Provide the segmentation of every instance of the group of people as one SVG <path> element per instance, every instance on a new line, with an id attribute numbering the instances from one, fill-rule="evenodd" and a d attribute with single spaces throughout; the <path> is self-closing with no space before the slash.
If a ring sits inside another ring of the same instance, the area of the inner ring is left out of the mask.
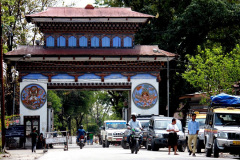
<path id="1" fill-rule="evenodd" d="M 32 152 L 36 152 L 36 149 L 41 149 L 45 147 L 45 140 L 42 133 L 41 133 L 38 135 L 36 128 L 33 128 L 33 130 L 31 134 L 30 135 L 32 138 Z"/>
<path id="2" fill-rule="evenodd" d="M 88 145 L 91 144 L 92 146 L 93 142 L 93 134 L 88 132 L 88 133 L 84 130 L 82 125 L 81 125 L 77 132 L 77 136 L 78 134 L 77 139 L 77 141 L 78 143 L 80 138 L 85 140 L 84 141 L 85 143 L 86 141 Z"/>
<path id="3" fill-rule="evenodd" d="M 188 139 L 189 155 L 196 156 L 195 154 L 196 148 L 197 140 L 199 129 L 199 124 L 196 120 L 195 122 L 196 116 L 196 114 L 192 114 L 192 119 L 188 124 Z M 177 132 L 179 132 L 179 129 L 175 122 L 177 122 L 175 118 L 173 118 L 172 121 L 167 127 L 166 131 L 169 132 L 168 141 L 168 153 L 170 156 L 170 151 L 173 146 L 174 150 L 174 155 L 178 155 L 178 153 L 176 153 L 178 140 Z M 36 152 L 36 148 L 43 148 L 45 144 L 45 143 L 42 132 L 38 137 L 37 131 L 36 133 L 36 128 L 34 128 L 32 134 L 31 132 L 32 142 L 32 152 Z M 84 130 L 82 125 L 81 125 L 77 132 L 77 142 L 78 140 L 78 143 L 80 138 L 84 138 L 85 142 L 89 145 L 89 144 L 93 144 L 93 135 L 92 133 L 88 133 Z M 131 115 L 131 119 L 128 124 L 132 128 L 138 128 L 142 130 L 141 122 L 136 119 L 137 117 L 136 113 L 132 113 Z M 128 135 L 127 140 L 130 145 L 130 135 Z M 142 137 L 140 137 L 140 142 L 139 142 L 141 145 Z M 193 143 L 193 148 L 192 146 Z"/>
<path id="4" fill-rule="evenodd" d="M 196 149 L 197 140 L 199 129 L 199 124 L 196 120 L 195 122 L 196 116 L 196 114 L 192 114 L 192 119 L 188 124 L 188 139 L 189 155 L 193 154 L 191 155 L 195 157 L 196 157 L 195 153 Z M 173 118 L 171 123 L 167 126 L 167 132 L 169 132 L 168 141 L 168 153 L 170 156 L 170 151 L 171 147 L 174 147 L 174 155 L 178 155 L 178 153 L 176 153 L 177 149 L 177 145 L 178 141 L 177 132 L 179 132 L 179 129 L 176 124 L 176 119 Z M 193 148 L 192 146 L 193 143 Z"/>
<path id="5" fill-rule="evenodd" d="M 188 139 L 189 155 L 191 155 L 194 157 L 196 157 L 195 153 L 196 149 L 197 140 L 199 129 L 199 122 L 195 121 L 196 117 L 196 114 L 192 114 L 192 119 L 188 124 Z M 178 139 L 177 132 L 179 132 L 179 129 L 175 122 L 177 122 L 175 118 L 173 118 L 171 123 L 167 126 L 167 132 L 169 132 L 168 141 L 168 153 L 170 156 L 170 151 L 173 146 L 174 150 L 174 155 L 178 155 L 179 154 L 175 152 L 177 151 Z M 128 124 L 129 124 L 131 128 L 138 128 L 142 129 L 141 123 L 136 118 L 136 113 L 132 113 L 131 115 L 131 119 Z M 130 142 L 130 134 L 127 138 L 128 143 L 131 145 Z M 139 142 L 141 145 L 142 137 L 140 137 L 140 142 Z M 193 143 L 193 148 L 192 146 Z"/>

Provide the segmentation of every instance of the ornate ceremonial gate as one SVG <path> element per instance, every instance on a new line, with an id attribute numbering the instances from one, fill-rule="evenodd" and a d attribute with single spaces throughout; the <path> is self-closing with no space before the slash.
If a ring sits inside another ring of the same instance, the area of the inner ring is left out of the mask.
<path id="1" fill-rule="evenodd" d="M 85 89 L 96 90 L 100 89 L 113 90 L 129 90 L 129 107 L 131 111 L 140 114 L 159 114 L 159 102 L 158 97 L 160 77 L 160 72 L 165 66 L 165 62 L 174 59 L 176 55 L 159 49 L 157 45 L 134 45 L 134 35 L 138 30 L 140 26 L 148 22 L 152 16 L 132 11 L 128 8 L 97 8 L 89 5 L 84 8 L 50 8 L 46 11 L 31 15 L 26 16 L 27 21 L 37 25 L 44 34 L 44 45 L 28 46 L 21 46 L 17 49 L 6 54 L 5 58 L 15 63 L 20 75 L 20 107 L 21 123 L 26 125 L 26 133 L 27 135 L 32 127 L 37 127 L 41 133 L 47 132 L 47 89 Z M 32 54 L 31 58 L 26 58 L 20 59 L 27 54 Z"/>

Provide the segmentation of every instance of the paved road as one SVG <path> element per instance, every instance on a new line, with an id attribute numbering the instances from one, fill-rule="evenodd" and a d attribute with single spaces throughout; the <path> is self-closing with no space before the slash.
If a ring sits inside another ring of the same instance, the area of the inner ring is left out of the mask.
<path id="1" fill-rule="evenodd" d="M 206 158 L 204 153 L 198 154 L 195 155 L 198 157 L 193 157 L 188 155 L 188 152 L 179 152 L 179 155 L 173 155 L 173 153 L 170 154 L 172 155 L 168 155 L 167 149 L 162 149 L 158 151 L 154 152 L 152 151 L 148 151 L 145 149 L 140 149 L 139 153 L 137 154 L 131 154 L 129 149 L 123 149 L 119 146 L 111 146 L 108 148 L 103 148 L 99 145 L 95 144 L 96 145 L 89 145 L 85 146 L 82 150 L 78 149 L 80 148 L 74 144 L 73 144 L 69 146 L 69 150 L 67 151 L 63 151 L 62 147 L 58 146 L 55 147 L 55 149 L 51 149 L 41 157 L 40 156 L 39 160 L 51 160 L 55 159 L 60 160 L 77 160 L 81 159 L 94 160 L 144 160 L 157 160 L 161 159 L 168 160 L 191 160 L 196 159 L 215 160 L 217 159 L 212 157 L 210 158 Z M 231 155 L 226 154 L 222 154 L 220 158 L 219 159 L 227 160 L 228 159 L 233 159 L 238 158 Z"/>

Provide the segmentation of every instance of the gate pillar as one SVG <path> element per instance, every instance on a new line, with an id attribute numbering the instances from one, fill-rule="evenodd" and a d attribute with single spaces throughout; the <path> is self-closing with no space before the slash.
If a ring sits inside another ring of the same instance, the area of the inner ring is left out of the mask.
<path id="1" fill-rule="evenodd" d="M 22 125 L 25 125 L 26 133 L 26 137 L 30 133 L 31 133 L 33 128 L 36 128 L 39 133 L 43 133 L 43 136 L 47 129 L 47 83 L 27 82 L 21 82 L 20 85 L 20 115 L 21 121 L 20 121 Z"/>

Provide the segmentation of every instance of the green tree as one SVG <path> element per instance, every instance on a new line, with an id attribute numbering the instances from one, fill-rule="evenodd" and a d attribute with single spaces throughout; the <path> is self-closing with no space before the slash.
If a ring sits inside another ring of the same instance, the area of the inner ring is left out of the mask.
<path id="1" fill-rule="evenodd" d="M 186 55 L 190 63 L 187 66 L 187 70 L 182 74 L 183 78 L 187 80 L 190 84 L 197 88 L 199 88 L 202 92 L 206 92 L 207 97 L 223 92 L 228 93 L 233 93 L 232 87 L 234 83 L 240 80 L 240 48 L 238 44 L 235 49 L 229 53 L 224 53 L 221 47 L 214 47 L 210 49 L 201 50 L 199 46 L 198 51 L 200 52 L 195 56 Z"/>
<path id="2" fill-rule="evenodd" d="M 211 47 L 216 43 L 220 43 L 227 52 L 231 51 L 239 41 L 240 33 L 240 27 L 239 29 L 240 21 L 240 14 L 239 16 L 240 9 L 240 5 L 226 0 L 193 0 L 185 9 L 183 13 L 178 15 L 171 23 L 168 27 L 167 31 L 164 35 L 164 39 L 168 45 L 168 50 L 181 54 L 183 57 L 187 54 L 191 54 L 194 55 L 197 51 L 197 46 L 200 45 L 204 48 L 204 44 L 211 42 Z"/>
<path id="3" fill-rule="evenodd" d="M 93 100 L 93 96 L 94 96 L 92 91 L 82 91 L 75 90 L 71 91 L 67 91 L 63 92 L 63 109 L 62 114 L 63 114 L 62 118 L 64 118 L 61 120 L 67 122 L 68 128 L 68 129 L 72 129 L 71 122 L 73 118 L 76 122 L 76 128 L 79 128 L 80 124 L 81 125 L 85 114 L 88 114 L 94 102 Z"/>
<path id="4" fill-rule="evenodd" d="M 51 105 L 49 106 L 47 106 L 53 108 L 54 112 L 54 128 L 60 128 L 62 127 L 62 123 L 60 121 L 59 116 L 61 113 L 62 104 L 61 102 L 61 98 L 59 98 L 56 92 L 57 91 L 49 90 L 47 94 L 47 98 L 48 102 L 51 102 Z"/>

